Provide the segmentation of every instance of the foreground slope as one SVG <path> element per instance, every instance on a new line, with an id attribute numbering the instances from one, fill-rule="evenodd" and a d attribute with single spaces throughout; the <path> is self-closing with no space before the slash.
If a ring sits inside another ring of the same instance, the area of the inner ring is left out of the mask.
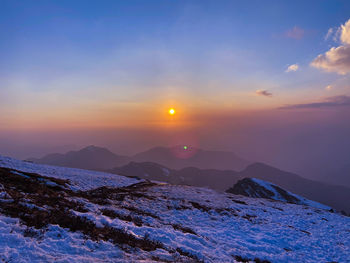
<path id="1" fill-rule="evenodd" d="M 51 177 L 58 177 L 62 179 L 66 179 L 70 181 L 70 187 L 75 190 L 86 190 L 106 185 L 118 187 L 132 184 L 138 182 L 138 180 L 131 178 L 107 173 L 71 168 L 47 165 L 37 164 L 25 161 L 21 161 L 10 157 L 5 157 L 0 155 L 0 167 L 5 167 L 20 170 L 24 172 L 33 173 L 40 173 L 40 175 Z"/>
<path id="2" fill-rule="evenodd" d="M 143 261 L 180 262 L 254 262 L 349 262 L 350 254 L 350 219 L 339 214 L 331 213 L 327 210 L 263 199 L 257 199 L 225 193 L 218 193 L 209 189 L 149 182 L 120 176 L 79 170 L 37 165 L 0 157 L 0 166 L 9 168 L 0 168 L 0 260 L 7 262 L 85 262 L 139 262 Z M 79 179 L 90 174 L 96 187 Z"/>

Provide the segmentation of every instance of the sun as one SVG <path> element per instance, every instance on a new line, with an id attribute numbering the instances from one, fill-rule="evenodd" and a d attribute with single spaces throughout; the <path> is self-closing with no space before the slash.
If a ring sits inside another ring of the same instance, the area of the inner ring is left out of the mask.
<path id="1" fill-rule="evenodd" d="M 170 108 L 168 112 L 170 115 L 174 115 L 176 112 L 174 108 Z"/>

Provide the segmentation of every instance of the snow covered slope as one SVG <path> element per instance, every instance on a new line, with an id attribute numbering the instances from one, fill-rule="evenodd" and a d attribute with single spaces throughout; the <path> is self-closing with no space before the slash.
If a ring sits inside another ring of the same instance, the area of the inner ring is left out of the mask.
<path id="1" fill-rule="evenodd" d="M 10 157 L 5 157 L 0 155 L 0 167 L 4 167 L 16 169 L 25 172 L 34 173 L 38 173 L 43 176 L 54 177 L 70 180 L 70 188 L 77 190 L 87 190 L 95 188 L 102 186 L 119 187 L 128 185 L 139 182 L 138 180 L 133 178 L 121 176 L 117 176 L 113 174 L 87 170 L 71 168 L 59 167 L 47 165 L 37 164 L 25 161 L 21 161 Z"/>
<path id="2" fill-rule="evenodd" d="M 229 193 L 238 194 L 250 197 L 259 198 L 265 198 L 285 202 L 303 205 L 311 206 L 317 208 L 330 210 L 332 208 L 314 201 L 310 200 L 285 190 L 278 186 L 269 182 L 254 178 L 245 178 L 240 180 L 231 188 L 226 191 Z"/>
<path id="3" fill-rule="evenodd" d="M 227 193 L 219 193 L 209 189 L 148 182 L 119 176 L 74 169 L 58 168 L 31 164 L 6 158 L 1 158 L 0 167 L 9 167 L 0 169 L 0 262 L 245 262 L 350 262 L 350 218 L 321 209 L 302 205 L 290 204 L 272 200 L 245 197 Z M 95 186 L 84 181 L 84 176 L 90 177 Z M 107 187 L 103 186 L 104 179 L 107 183 Z"/>

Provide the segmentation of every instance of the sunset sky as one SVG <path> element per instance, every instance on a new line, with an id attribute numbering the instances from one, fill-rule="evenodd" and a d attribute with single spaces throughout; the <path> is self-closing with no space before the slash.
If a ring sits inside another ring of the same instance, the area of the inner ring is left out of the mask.
<path id="1" fill-rule="evenodd" d="M 0 146 L 9 154 L 16 156 L 35 155 L 67 145 L 77 147 L 90 143 L 113 147 L 117 151 L 130 153 L 153 146 L 189 139 L 200 147 L 223 148 L 259 158 L 264 154 L 255 156 L 257 142 L 265 141 L 274 148 L 287 140 L 290 145 L 303 144 L 303 139 L 294 139 L 319 130 L 339 139 L 349 128 L 346 123 L 350 101 L 350 2 L 333 0 L 325 1 L 185 1 L 176 0 L 144 1 L 2 1 L 0 5 Z M 170 107 L 177 109 L 174 117 L 167 114 Z M 41 150 L 32 151 L 24 150 L 34 144 Z M 292 143 L 286 138 L 297 131 L 301 132 L 295 135 Z M 281 149 L 269 154 L 278 155 Z M 321 134 L 318 141 L 325 142 Z"/>

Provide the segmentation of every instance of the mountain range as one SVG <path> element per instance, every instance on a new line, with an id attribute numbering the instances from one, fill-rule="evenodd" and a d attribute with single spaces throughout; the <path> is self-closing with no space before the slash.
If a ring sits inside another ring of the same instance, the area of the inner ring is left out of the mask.
<path id="1" fill-rule="evenodd" d="M 136 162 L 154 162 L 168 167 L 174 169 L 179 169 L 192 166 L 203 169 L 223 169 L 240 170 L 245 168 L 250 162 L 241 158 L 232 152 L 218 151 L 208 151 L 195 148 L 189 146 L 159 147 L 155 147 L 143 152 L 130 156 L 119 155 L 112 152 L 107 149 L 91 145 L 78 151 L 71 151 L 64 154 L 55 153 L 47 155 L 41 158 L 30 158 L 26 160 L 41 164 L 47 164 L 67 167 L 87 169 L 109 169 L 126 164 L 133 161 Z"/>
<path id="2" fill-rule="evenodd" d="M 177 146 L 168 148 L 164 147 L 156 147 L 149 150 L 130 157 L 126 156 L 118 155 L 104 148 L 93 146 L 89 146 L 78 151 L 72 151 L 65 154 L 51 154 L 39 159 L 29 159 L 30 161 L 41 164 L 47 164 L 59 166 L 106 171 L 111 173 L 124 175 L 146 179 L 167 182 L 172 184 L 189 185 L 209 188 L 220 191 L 224 191 L 233 186 L 239 180 L 243 178 L 255 178 L 271 182 L 280 186 L 287 190 L 310 199 L 330 206 L 338 210 L 343 210 L 350 213 L 350 203 L 344 200 L 350 200 L 350 188 L 307 179 L 296 174 L 281 170 L 263 163 L 250 163 L 231 152 L 213 151 L 208 151 L 192 148 L 185 149 L 181 146 Z"/>
<path id="3" fill-rule="evenodd" d="M 168 168 L 158 164 L 149 162 L 139 163 L 132 162 L 126 165 L 109 170 L 107 171 L 112 173 L 130 176 L 135 176 L 139 178 L 167 182 L 172 184 L 189 185 L 209 188 L 220 191 L 224 191 L 231 187 L 243 178 L 255 178 L 271 182 L 280 186 L 292 192 L 318 202 L 323 203 L 339 210 L 350 212 L 350 203 L 344 200 L 350 200 L 350 188 L 342 186 L 333 185 L 304 178 L 296 174 L 284 171 L 262 163 L 253 163 L 241 171 L 208 169 L 201 169 L 193 167 L 189 167 L 177 170 Z"/>

